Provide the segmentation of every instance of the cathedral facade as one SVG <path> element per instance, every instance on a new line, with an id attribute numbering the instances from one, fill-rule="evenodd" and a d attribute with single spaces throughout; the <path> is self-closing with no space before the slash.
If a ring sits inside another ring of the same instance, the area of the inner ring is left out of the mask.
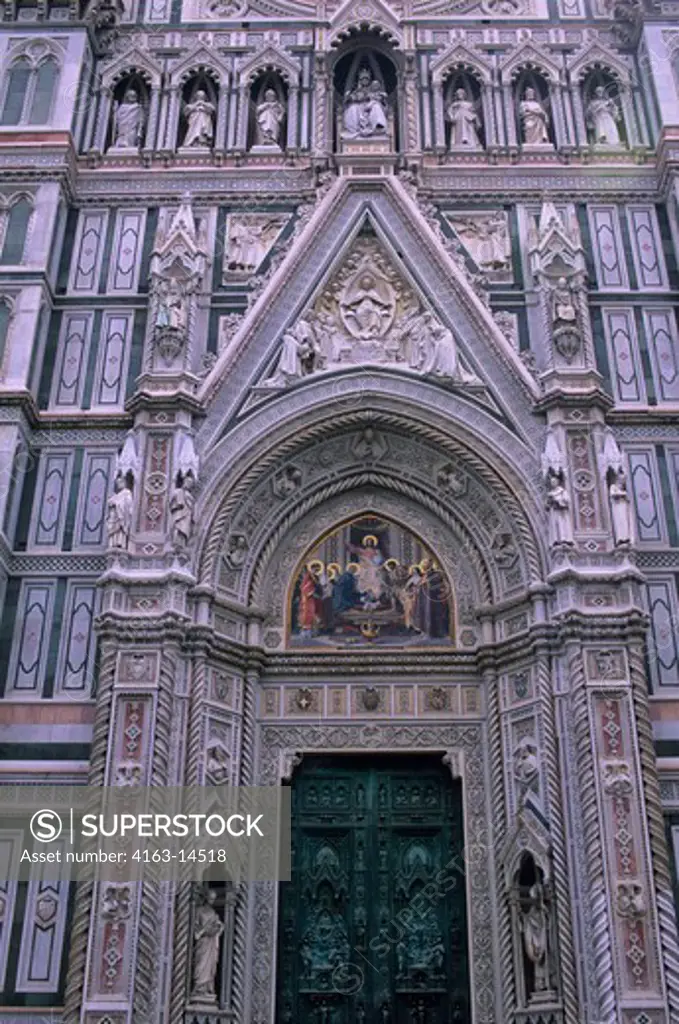
<path id="1" fill-rule="evenodd" d="M 56 882 L 40 868 L 20 882 L 11 868 L 31 837 L 0 828 L 6 879 L 0 881 L 0 1024 L 675 1024 L 679 1019 L 679 636 L 679 4 L 665 0 L 5 0 L 0 31 L 0 777 L 4 785 L 291 787 L 292 880 L 244 883 L 211 866 L 200 881 Z"/>

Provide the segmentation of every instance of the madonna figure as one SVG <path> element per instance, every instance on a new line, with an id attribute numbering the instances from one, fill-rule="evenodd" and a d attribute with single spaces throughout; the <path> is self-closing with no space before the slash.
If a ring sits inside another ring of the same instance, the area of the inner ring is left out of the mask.
<path id="1" fill-rule="evenodd" d="M 367 68 L 363 68 L 359 71 L 355 87 L 347 91 L 344 98 L 344 125 L 345 133 L 348 137 L 365 138 L 385 134 L 387 129 L 386 93 L 380 83 L 373 78 L 371 71 Z"/>

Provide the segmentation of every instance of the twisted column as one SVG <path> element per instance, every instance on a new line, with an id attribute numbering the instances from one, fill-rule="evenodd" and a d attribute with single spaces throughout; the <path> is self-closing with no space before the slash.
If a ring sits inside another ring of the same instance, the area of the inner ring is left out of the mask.
<path id="1" fill-rule="evenodd" d="M 174 932 L 169 1024 L 182 1024 L 186 999 L 187 977 L 190 961 L 191 900 L 192 886 L 186 869 L 178 883 L 175 898 Z M 208 671 L 205 656 L 197 656 L 193 664 L 191 694 L 189 702 L 189 720 L 184 784 L 189 787 L 203 784 L 203 723 L 205 702 L 207 697 Z"/>
<path id="2" fill-rule="evenodd" d="M 655 752 L 648 706 L 648 691 L 643 655 L 637 645 L 630 645 L 629 652 L 630 674 L 641 770 L 641 774 L 652 859 L 652 869 L 655 886 L 655 899 L 661 943 L 669 1013 L 669 1020 L 679 1020 L 679 945 L 677 941 L 677 923 L 658 780 Z"/>
<path id="3" fill-rule="evenodd" d="M 63 1018 L 63 1024 L 79 1024 L 84 991 L 86 982 L 85 974 L 90 923 L 95 888 L 93 881 L 77 882 L 73 921 L 70 936 L 70 951 Z M 117 655 L 116 645 L 109 640 L 102 642 L 96 706 L 88 784 L 92 786 L 103 786 L 106 780 L 106 768 L 113 687 Z"/>
<path id="4" fill-rule="evenodd" d="M 496 876 L 499 888 L 504 885 L 504 865 L 501 854 L 507 831 L 507 815 L 505 801 L 504 762 L 497 677 L 494 671 L 487 671 L 484 675 L 484 686 L 488 699 L 488 717 L 490 773 Z M 513 965 L 513 941 L 511 915 L 506 893 L 499 891 L 498 908 L 499 953 L 502 979 L 502 994 L 503 1020 L 510 1021 L 516 1008 L 516 992 Z"/>
<path id="5" fill-rule="evenodd" d="M 617 1019 L 615 984 L 612 957 L 612 942 L 604 870 L 603 851 L 591 739 L 591 721 L 582 652 L 578 651 L 569 662 L 569 675 L 571 683 L 572 706 L 585 848 L 585 855 L 588 871 L 588 890 L 592 927 L 594 968 L 599 999 L 598 1019 L 602 1021 L 613 1021 Z"/>
<path id="6" fill-rule="evenodd" d="M 552 689 L 550 667 L 546 658 L 541 657 L 537 663 L 539 699 L 544 740 L 543 755 L 545 761 L 553 863 L 554 889 L 556 904 L 560 978 L 566 1024 L 579 1024 L 580 1019 L 576 983 L 576 970 L 573 940 L 570 897 L 566 851 L 557 739 L 555 720 L 554 697 Z"/>

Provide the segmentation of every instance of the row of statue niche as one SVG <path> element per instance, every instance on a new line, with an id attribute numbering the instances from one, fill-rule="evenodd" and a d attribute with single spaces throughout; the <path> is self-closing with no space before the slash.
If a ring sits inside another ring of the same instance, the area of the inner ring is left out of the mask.
<path id="1" fill-rule="evenodd" d="M 450 125 L 450 148 L 481 149 L 482 119 L 476 103 L 464 88 L 457 88 L 444 114 Z M 622 120 L 622 115 L 617 103 L 603 86 L 597 86 L 585 109 L 586 121 L 591 134 L 592 144 L 618 146 L 622 143 L 619 126 Z M 538 95 L 534 87 L 527 87 L 518 108 L 522 144 L 529 146 L 552 146 L 549 132 L 550 118 L 547 105 Z"/>
<path id="2" fill-rule="evenodd" d="M 122 101 L 114 105 L 112 149 L 137 149 L 142 145 L 146 118 L 144 107 L 136 90 L 130 87 L 125 93 Z M 186 130 L 181 148 L 211 148 L 214 144 L 216 107 L 204 89 L 197 89 L 189 102 L 184 104 L 183 111 L 186 123 Z M 257 147 L 280 149 L 282 124 L 285 116 L 285 107 L 274 88 L 269 87 L 264 90 L 255 106 L 256 137 L 255 142 Z"/>
<path id="3" fill-rule="evenodd" d="M 343 118 L 344 136 L 351 138 L 368 138 L 385 135 L 388 126 L 387 95 L 381 82 L 374 78 L 369 68 L 359 71 L 356 86 L 345 93 Z M 458 88 L 446 110 L 446 118 L 451 125 L 450 146 L 455 148 L 481 149 L 482 120 L 477 105 L 464 88 Z M 603 86 L 597 86 L 586 107 L 586 120 L 594 144 L 618 146 L 622 143 L 619 127 L 623 117 L 616 101 Z M 139 149 L 144 139 L 145 112 L 136 90 L 128 88 L 122 101 L 115 105 L 112 149 Z M 182 147 L 210 148 L 214 143 L 215 106 L 204 89 L 198 89 L 189 103 L 184 104 L 183 110 L 187 125 Z M 286 109 L 275 89 L 269 87 L 264 90 L 255 106 L 256 147 L 281 149 L 281 131 Z M 551 145 L 549 130 L 550 119 L 546 103 L 539 98 L 534 88 L 527 87 L 518 108 L 523 144 L 530 146 Z"/>

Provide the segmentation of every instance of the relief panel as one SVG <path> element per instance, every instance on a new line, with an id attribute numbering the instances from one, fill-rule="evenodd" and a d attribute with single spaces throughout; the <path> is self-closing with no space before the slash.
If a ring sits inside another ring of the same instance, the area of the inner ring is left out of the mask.
<path id="1" fill-rule="evenodd" d="M 31 546 L 57 548 L 61 546 L 68 495 L 72 458 L 70 453 L 43 453 L 40 462 L 38 481 L 33 509 L 33 527 L 31 541 Z"/>
<path id="2" fill-rule="evenodd" d="M 81 211 L 75 239 L 68 291 L 74 294 L 90 294 L 97 293 L 104 247 L 106 228 L 108 221 L 108 211 L 104 209 Z"/>
<path id="3" fill-rule="evenodd" d="M 86 451 L 81 476 L 80 495 L 74 537 L 74 546 L 94 550 L 104 550 L 106 543 L 105 527 L 107 506 L 114 455 Z"/>
<path id="4" fill-rule="evenodd" d="M 672 307 L 645 309 L 643 313 L 646 336 L 658 401 L 663 402 L 679 402 L 679 340 L 677 336 L 677 326 L 675 313 Z"/>
<path id="5" fill-rule="evenodd" d="M 654 290 L 668 288 L 668 282 L 660 233 L 655 208 L 651 205 L 629 205 L 627 209 L 627 213 L 632 249 L 639 290 Z"/>
<path id="6" fill-rule="evenodd" d="M 93 680 L 92 665 L 95 643 L 95 635 L 92 627 L 97 601 L 97 592 L 94 584 L 71 583 L 68 588 L 64 616 L 64 629 L 61 634 L 61 642 L 55 686 L 56 692 L 75 697 L 80 696 L 87 699 L 91 694 Z"/>
<path id="7" fill-rule="evenodd" d="M 651 623 L 649 641 L 648 660 L 653 686 L 679 686 L 679 635 L 676 627 L 679 620 L 677 609 L 676 582 L 675 577 L 651 578 L 647 584 L 647 600 Z"/>
<path id="8" fill-rule="evenodd" d="M 641 365 L 639 347 L 633 309 L 620 307 L 602 307 L 602 313 L 614 394 L 617 402 L 629 404 L 638 404 L 645 405 L 647 401 L 645 382 Z"/>
<path id="9" fill-rule="evenodd" d="M 119 210 L 117 214 L 111 258 L 109 268 L 107 289 L 108 293 L 132 293 L 137 292 L 146 217 L 146 210 L 132 209 L 134 210 Z"/>
<path id="10" fill-rule="evenodd" d="M 48 650 L 49 630 L 51 623 L 55 583 L 51 582 L 23 581 L 18 604 L 15 633 L 9 673 L 10 689 L 17 692 L 39 695 L 43 681 Z"/>
<path id="11" fill-rule="evenodd" d="M 63 878 L 56 880 L 44 876 L 56 874 L 48 865 L 35 866 L 28 886 L 20 946 L 20 951 L 15 988 L 17 992 L 54 992 L 58 991 L 69 894 L 69 882 Z M 66 841 L 59 839 L 50 845 L 50 850 L 65 855 Z"/>
<path id="12" fill-rule="evenodd" d="M 56 362 L 56 367 L 53 378 L 50 405 L 57 408 L 71 408 L 80 406 L 82 400 L 87 368 L 93 320 L 93 315 L 90 311 L 89 312 L 65 313 L 62 320 Z"/>
<path id="13" fill-rule="evenodd" d="M 92 409 L 121 407 L 125 398 L 126 382 L 130 351 L 134 314 L 126 311 L 112 312 L 105 312 L 102 322 L 100 334 L 97 367 L 92 398 Z"/>
<path id="14" fill-rule="evenodd" d="M 596 206 L 590 205 L 588 209 L 589 223 L 598 282 L 600 290 L 627 290 L 628 280 L 620 231 L 617 206 Z"/>
<path id="15" fill-rule="evenodd" d="M 654 450 L 628 450 L 627 452 L 635 516 L 637 540 L 641 543 L 660 543 L 664 541 L 666 533 L 663 510 L 659 496 L 661 492 L 658 479 L 656 460 Z"/>

